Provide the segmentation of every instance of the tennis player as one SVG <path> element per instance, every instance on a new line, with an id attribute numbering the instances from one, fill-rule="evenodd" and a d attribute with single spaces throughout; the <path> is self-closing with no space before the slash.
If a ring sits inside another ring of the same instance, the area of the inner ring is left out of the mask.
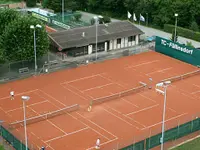
<path id="1" fill-rule="evenodd" d="M 96 147 L 94 148 L 99 149 L 100 149 L 100 138 L 98 138 L 96 142 Z"/>
<path id="2" fill-rule="evenodd" d="M 11 100 L 14 100 L 14 91 L 12 91 L 10 92 Z"/>

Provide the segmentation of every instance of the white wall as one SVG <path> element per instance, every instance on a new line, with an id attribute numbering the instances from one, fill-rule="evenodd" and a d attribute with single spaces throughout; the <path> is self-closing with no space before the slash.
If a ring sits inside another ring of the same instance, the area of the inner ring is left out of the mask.
<path id="1" fill-rule="evenodd" d="M 113 44 L 113 49 L 116 49 L 117 47 L 117 40 L 115 38 Z"/>
<path id="2" fill-rule="evenodd" d="M 104 48 L 106 52 L 108 48 L 107 49 L 107 45 L 108 47 L 107 42 L 105 42 L 105 44 Z"/>
<path id="3" fill-rule="evenodd" d="M 128 37 L 123 38 L 125 39 L 124 44 L 125 42 L 125 47 L 128 47 Z"/>
<path id="4" fill-rule="evenodd" d="M 88 45 L 88 54 L 91 54 L 92 52 L 92 45 Z"/>
<path id="5" fill-rule="evenodd" d="M 136 45 L 138 45 L 139 41 L 139 35 L 136 35 Z"/>
<path id="6" fill-rule="evenodd" d="M 121 48 L 124 48 L 125 46 L 125 38 L 121 38 Z"/>
<path id="7" fill-rule="evenodd" d="M 113 40 L 110 40 L 110 48 L 108 49 L 112 50 L 113 48 Z"/>

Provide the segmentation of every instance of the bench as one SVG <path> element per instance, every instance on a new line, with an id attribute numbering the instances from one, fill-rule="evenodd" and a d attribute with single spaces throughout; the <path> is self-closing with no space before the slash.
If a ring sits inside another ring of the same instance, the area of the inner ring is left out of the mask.
<path id="1" fill-rule="evenodd" d="M 19 74 L 22 74 L 29 73 L 29 71 L 28 67 L 24 67 L 26 68 L 20 68 L 19 70 Z"/>

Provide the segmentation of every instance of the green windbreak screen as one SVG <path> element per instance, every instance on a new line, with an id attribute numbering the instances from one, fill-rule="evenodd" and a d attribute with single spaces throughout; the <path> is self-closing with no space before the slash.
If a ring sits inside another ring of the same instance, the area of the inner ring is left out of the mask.
<path id="1" fill-rule="evenodd" d="M 156 52 L 159 52 L 167 55 L 180 60 L 185 62 L 196 66 L 200 66 L 200 50 L 186 46 L 183 45 L 178 43 L 174 43 L 174 42 L 157 36 L 156 39 L 156 44 L 155 48 Z"/>

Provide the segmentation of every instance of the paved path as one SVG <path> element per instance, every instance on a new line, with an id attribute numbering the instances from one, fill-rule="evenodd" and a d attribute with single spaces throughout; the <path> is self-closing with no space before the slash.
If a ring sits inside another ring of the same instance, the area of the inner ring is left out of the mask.
<path id="1" fill-rule="evenodd" d="M 160 30 L 155 29 L 140 25 L 136 24 L 135 25 L 135 26 L 142 30 L 144 33 L 145 31 L 145 36 L 152 36 L 154 35 L 166 38 L 168 39 L 171 38 L 171 34 L 164 32 Z M 178 39 L 179 42 L 182 43 L 186 44 L 187 40 L 188 42 L 192 42 L 192 44 L 196 47 L 200 47 L 200 42 L 199 42 L 189 39 L 182 37 L 179 36 Z M 84 21 L 90 22 L 90 19 L 94 16 L 98 14 L 93 14 L 85 12 L 80 12 L 82 13 L 82 17 Z M 113 23 L 114 22 L 118 21 L 120 20 L 115 19 L 111 19 Z"/>

